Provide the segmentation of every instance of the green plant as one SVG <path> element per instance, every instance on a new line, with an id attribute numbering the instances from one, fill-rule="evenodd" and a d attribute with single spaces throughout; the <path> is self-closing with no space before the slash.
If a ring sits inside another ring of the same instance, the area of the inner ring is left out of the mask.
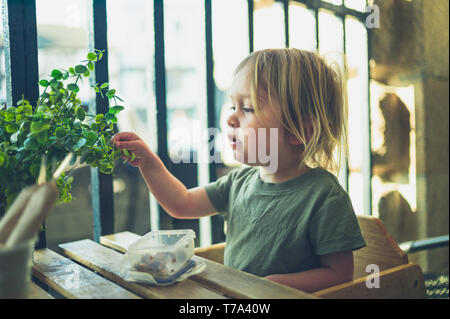
<path id="1" fill-rule="evenodd" d="M 79 82 L 88 77 L 95 68 L 95 63 L 102 59 L 103 51 L 96 50 L 87 54 L 87 59 L 80 64 L 66 70 L 54 69 L 50 75 L 51 79 L 41 79 L 38 84 L 44 88 L 34 107 L 23 96 L 16 106 L 1 106 L 0 111 L 0 216 L 13 201 L 23 187 L 36 183 L 39 173 L 42 154 L 47 157 L 47 175 L 49 179 L 51 174 L 70 151 L 74 153 L 73 159 L 80 155 L 81 162 L 99 168 L 100 172 L 107 174 L 113 173 L 115 160 L 122 156 L 135 157 L 133 155 L 115 148 L 110 144 L 110 140 L 114 133 L 114 125 L 117 121 L 116 114 L 125 109 L 117 101 L 124 101 L 116 95 L 116 90 L 110 89 L 108 83 L 93 85 L 96 93 L 114 102 L 107 114 L 90 115 L 77 97 L 79 90 Z M 71 201 L 72 197 L 70 191 L 73 177 L 62 173 L 57 182 L 59 193 L 58 203 Z"/>

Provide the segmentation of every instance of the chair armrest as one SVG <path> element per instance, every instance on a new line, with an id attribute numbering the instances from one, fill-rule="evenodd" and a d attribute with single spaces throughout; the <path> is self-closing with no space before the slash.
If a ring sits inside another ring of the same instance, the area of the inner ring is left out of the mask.
<path id="1" fill-rule="evenodd" d="M 223 242 L 206 247 L 202 247 L 198 248 L 195 249 L 195 255 L 214 261 L 223 264 L 224 260 L 224 256 L 225 242 Z"/>
<path id="2" fill-rule="evenodd" d="M 379 287 L 368 288 L 366 281 L 373 283 L 376 279 L 374 279 L 374 274 L 367 276 L 345 283 L 341 284 L 312 293 L 318 297 L 336 299 L 426 299 L 426 290 L 422 270 L 417 264 L 410 263 L 388 269 L 379 273 Z"/>

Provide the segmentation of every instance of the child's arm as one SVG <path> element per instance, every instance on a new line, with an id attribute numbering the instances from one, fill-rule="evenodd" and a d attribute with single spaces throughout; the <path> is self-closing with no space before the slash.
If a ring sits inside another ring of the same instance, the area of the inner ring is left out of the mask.
<path id="1" fill-rule="evenodd" d="M 321 267 L 297 273 L 283 274 L 275 274 L 267 276 L 264 278 L 307 292 L 313 292 L 352 280 L 354 267 L 353 260 L 353 253 L 351 250 L 330 254 L 320 256 Z"/>
<path id="2" fill-rule="evenodd" d="M 215 214 L 216 212 L 203 187 L 197 187 L 188 190 L 179 180 L 170 173 L 160 159 L 136 134 L 129 132 L 123 132 L 115 135 L 111 141 L 120 149 L 124 148 L 136 155 L 135 159 L 129 162 L 131 165 L 139 167 L 141 173 L 149 189 L 161 205 L 172 217 L 179 218 L 197 218 Z"/>

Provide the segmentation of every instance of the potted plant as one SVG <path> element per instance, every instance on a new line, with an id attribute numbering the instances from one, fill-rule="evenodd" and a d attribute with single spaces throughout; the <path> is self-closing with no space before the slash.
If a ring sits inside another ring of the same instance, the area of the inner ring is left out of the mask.
<path id="1" fill-rule="evenodd" d="M 54 69 L 51 73 L 49 79 L 43 79 L 38 82 L 44 89 L 34 105 L 23 97 L 15 106 L 0 106 L 0 218 L 25 186 L 36 183 L 39 174 L 41 159 L 43 155 L 47 157 L 47 176 L 51 176 L 52 173 L 70 151 L 74 154 L 73 160 L 79 156 L 81 162 L 94 167 L 98 167 L 102 173 L 109 174 L 113 172 L 115 160 L 123 155 L 133 157 L 135 155 L 114 148 L 109 142 L 114 132 L 114 125 L 117 121 L 116 114 L 125 108 L 117 103 L 122 100 L 116 94 L 116 90 L 110 88 L 108 83 L 92 85 L 97 93 L 111 101 L 108 113 L 95 115 L 89 113 L 77 96 L 83 78 L 87 78 L 95 68 L 95 64 L 101 59 L 104 51 L 96 50 L 87 54 L 87 59 L 80 64 L 66 70 L 60 69 Z M 59 195 L 57 203 L 68 202 L 72 199 L 70 192 L 73 177 L 63 174 L 57 180 Z"/>

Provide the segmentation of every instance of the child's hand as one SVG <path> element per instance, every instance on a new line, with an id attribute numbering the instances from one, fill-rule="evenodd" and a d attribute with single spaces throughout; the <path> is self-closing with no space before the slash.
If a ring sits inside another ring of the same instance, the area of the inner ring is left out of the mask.
<path id="1" fill-rule="evenodd" d="M 145 164 L 150 163 L 151 159 L 155 156 L 154 154 L 147 145 L 137 134 L 130 132 L 122 132 L 117 134 L 112 137 L 111 142 L 116 147 L 120 149 L 124 149 L 131 153 L 135 154 L 134 158 L 130 158 L 123 156 L 123 158 L 127 159 L 129 163 L 133 166 L 140 167 Z"/>

